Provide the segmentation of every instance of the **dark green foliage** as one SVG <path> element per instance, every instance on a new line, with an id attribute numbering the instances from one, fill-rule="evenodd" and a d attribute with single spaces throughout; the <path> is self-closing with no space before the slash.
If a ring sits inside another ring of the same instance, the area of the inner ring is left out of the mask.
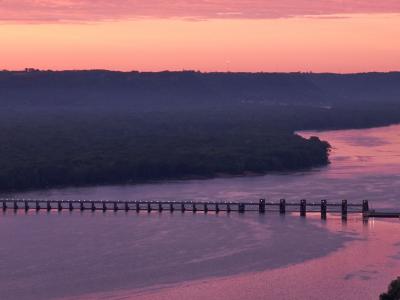
<path id="1" fill-rule="evenodd" d="M 101 112 L 64 111 L 50 114 L 35 113 L 25 114 L 15 113 L 11 116 L 3 116 L 0 122 L 0 188 L 4 190 L 27 188 L 39 188 L 58 185 L 71 185 L 135 182 L 171 178 L 181 178 L 190 176 L 207 177 L 222 174 L 242 174 L 246 172 L 262 173 L 268 171 L 290 170 L 326 164 L 328 160 L 327 151 L 329 145 L 316 138 L 306 140 L 288 131 L 271 129 L 263 119 L 242 119 L 238 116 L 219 114 L 215 116 L 197 113 L 176 114 L 150 113 L 138 115 L 133 112 L 110 111 Z"/>
<path id="2" fill-rule="evenodd" d="M 388 288 L 388 292 L 380 295 L 380 300 L 400 300 L 400 277 L 396 278 L 398 279 L 392 281 L 389 286 Z"/>

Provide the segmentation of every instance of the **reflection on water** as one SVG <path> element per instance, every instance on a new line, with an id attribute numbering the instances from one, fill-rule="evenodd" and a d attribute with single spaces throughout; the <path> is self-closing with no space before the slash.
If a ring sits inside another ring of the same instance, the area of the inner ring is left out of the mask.
<path id="1" fill-rule="evenodd" d="M 363 228 L 358 221 L 353 220 L 343 229 L 341 224 L 336 220 L 329 219 L 326 227 L 333 232 L 351 232 L 358 233 L 359 239 L 350 243 L 344 248 L 334 252 L 322 258 L 305 261 L 304 263 L 287 266 L 277 269 L 254 273 L 233 276 L 217 280 L 203 282 L 199 281 L 159 291 L 147 292 L 140 295 L 132 291 L 121 291 L 112 295 L 106 295 L 112 300 L 120 299 L 131 300 L 197 299 L 239 300 L 244 299 L 260 300 L 267 299 L 305 299 L 309 300 L 366 299 L 377 300 L 380 293 L 386 290 L 388 283 L 399 275 L 400 263 L 400 246 L 398 233 L 400 229 L 400 224 L 380 221 L 370 223 L 369 227 Z M 87 296 L 84 300 L 98 299 L 99 295 Z"/>
<path id="2" fill-rule="evenodd" d="M 174 285 L 187 281 L 260 271 L 258 280 L 285 281 L 281 278 L 291 278 L 296 275 L 314 280 L 320 285 L 322 268 L 309 263 L 317 261 L 325 265 L 333 283 L 351 287 L 355 280 L 361 289 L 371 286 L 377 291 L 377 281 L 373 272 L 382 272 L 381 266 L 391 265 L 389 254 L 395 257 L 392 244 L 373 248 L 377 255 L 369 255 L 369 262 L 375 266 L 358 269 L 339 253 L 362 257 L 376 240 L 388 243 L 388 232 L 394 233 L 393 226 L 398 230 L 397 223 L 379 222 L 392 226 L 378 232 L 364 226 L 357 220 L 349 220 L 346 225 L 329 218 L 326 223 L 310 216 L 305 219 L 296 216 L 260 215 L 251 213 L 243 215 L 175 213 L 139 213 L 87 212 L 17 213 L 8 211 L 0 216 L 0 283 L 1 299 L 54 299 L 65 297 L 93 294 L 94 299 L 120 295 L 120 290 L 127 290 L 130 295 L 141 290 L 147 291 L 161 285 Z M 386 128 L 325 132 L 302 132 L 304 136 L 316 135 L 330 142 L 334 148 L 331 157 L 332 164 L 327 167 L 302 172 L 261 176 L 182 181 L 151 184 L 81 188 L 71 188 L 32 192 L 12 195 L 16 197 L 66 199 L 121 200 L 209 200 L 254 201 L 262 197 L 272 200 L 283 198 L 294 201 L 303 198 L 316 201 L 323 199 L 338 201 L 345 198 L 352 202 L 369 199 L 374 207 L 399 208 L 400 180 L 399 170 L 400 164 L 400 125 Z M 210 299 L 220 292 L 209 285 L 205 288 L 217 294 L 193 294 L 190 288 L 182 298 Z M 172 299 L 185 290 L 178 287 L 152 296 L 161 299 Z M 240 299 L 261 299 L 266 290 L 258 286 L 259 293 L 248 291 L 250 297 Z M 245 275 L 238 282 L 226 280 L 228 288 L 247 280 Z M 363 245 L 355 255 L 346 245 Z M 296 294 L 306 293 L 300 286 L 292 287 Z M 387 280 L 391 274 L 387 269 L 381 280 Z M 347 267 L 341 269 L 336 266 L 338 261 Z M 365 283 L 370 276 L 375 284 Z M 236 293 L 227 295 L 241 295 L 236 287 Z M 392 238 L 393 244 L 400 241 Z M 103 292 L 112 292 L 102 297 Z M 327 262 L 324 257 L 332 257 Z M 271 293 L 271 299 L 277 296 Z"/>

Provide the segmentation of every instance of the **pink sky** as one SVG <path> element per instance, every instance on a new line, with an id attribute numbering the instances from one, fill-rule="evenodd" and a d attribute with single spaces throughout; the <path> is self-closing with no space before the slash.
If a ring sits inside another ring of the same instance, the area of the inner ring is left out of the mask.
<path id="1" fill-rule="evenodd" d="M 0 0 L 0 69 L 21 69 L 27 67 L 62 69 L 103 68 L 121 70 L 170 70 L 193 69 L 207 71 L 283 71 L 348 72 L 400 70 L 400 0 L 363 1 L 359 0 L 240 0 L 236 1 L 216 0 L 6 0 Z"/>
<path id="2" fill-rule="evenodd" d="M 248 18 L 252 19 L 277 18 L 282 18 L 295 16 L 361 13 L 400 13 L 400 1 L 396 0 L 276 0 L 158 0 L 36 0 L 1 0 L 0 5 L 0 20 L 25 20 L 43 22 L 62 20 L 95 20 L 144 17 L 167 18 L 175 17 L 208 19 L 213 18 Z"/>

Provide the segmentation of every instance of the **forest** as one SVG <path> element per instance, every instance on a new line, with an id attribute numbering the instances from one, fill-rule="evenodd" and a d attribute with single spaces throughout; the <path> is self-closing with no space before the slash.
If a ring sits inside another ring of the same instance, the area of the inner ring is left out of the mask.
<path id="1" fill-rule="evenodd" d="M 127 73 L 103 71 L 78 71 L 60 72 L 28 70 L 22 72 L 0 71 L 0 190 L 5 191 L 57 187 L 58 186 L 137 183 L 165 179 L 204 178 L 222 175 L 262 174 L 273 171 L 301 170 L 329 164 L 329 144 L 316 138 L 305 139 L 294 133 L 303 129 L 326 129 L 359 128 L 392 124 L 400 121 L 400 76 L 396 73 L 381 73 L 346 75 L 324 74 L 255 74 L 179 72 L 146 73 L 132 72 Z"/>

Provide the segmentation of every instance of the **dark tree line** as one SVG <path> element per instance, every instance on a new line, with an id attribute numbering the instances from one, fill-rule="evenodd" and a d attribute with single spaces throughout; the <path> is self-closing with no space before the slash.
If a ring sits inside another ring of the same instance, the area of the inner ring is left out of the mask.
<path id="1" fill-rule="evenodd" d="M 220 174 L 242 174 L 246 172 L 262 173 L 270 171 L 292 170 L 326 164 L 328 160 L 327 150 L 329 145 L 316 138 L 307 140 L 284 130 L 274 130 L 258 122 L 235 121 L 233 126 L 227 123 L 227 119 L 199 118 L 170 120 L 174 116 L 159 114 L 149 114 L 150 120 L 135 115 L 112 113 L 96 114 L 73 112 L 64 112 L 50 116 L 42 116 L 27 114 L 20 118 L 7 121 L 3 118 L 0 124 L 0 188 L 4 190 L 27 188 L 41 188 L 60 185 L 76 185 L 136 182 L 172 178 L 181 178 L 193 176 L 208 177 Z"/>

